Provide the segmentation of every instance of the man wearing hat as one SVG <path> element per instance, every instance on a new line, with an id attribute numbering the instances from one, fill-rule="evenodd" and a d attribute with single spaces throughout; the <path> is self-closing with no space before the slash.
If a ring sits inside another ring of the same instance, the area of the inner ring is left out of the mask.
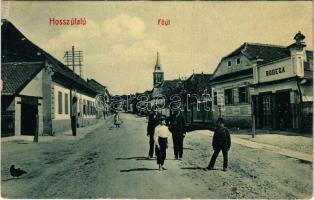
<path id="1" fill-rule="evenodd" d="M 183 144 L 184 138 L 186 134 L 186 123 L 184 118 L 180 110 L 178 109 L 179 110 L 174 110 L 173 114 L 171 114 L 167 121 L 168 121 L 169 129 L 172 134 L 173 144 L 174 151 L 174 155 L 176 160 L 181 160 L 183 155 Z"/>
<path id="2" fill-rule="evenodd" d="M 218 118 L 217 120 L 217 124 L 218 126 L 215 131 L 213 137 L 212 144 L 214 151 L 213 155 L 212 155 L 211 159 L 207 168 L 209 170 L 213 170 L 214 168 L 215 162 L 218 155 L 220 151 L 222 151 L 223 157 L 223 171 L 227 171 L 228 163 L 228 152 L 231 146 L 231 139 L 230 134 L 228 130 L 224 125 L 224 121 L 223 118 Z"/>
<path id="3" fill-rule="evenodd" d="M 155 128 L 159 123 L 159 118 L 158 113 L 155 109 L 154 111 L 152 111 L 150 115 L 149 114 L 147 129 L 147 135 L 149 138 L 149 148 L 148 159 L 152 158 L 154 153 L 154 146 L 155 148 L 154 141 L 154 136 Z"/>

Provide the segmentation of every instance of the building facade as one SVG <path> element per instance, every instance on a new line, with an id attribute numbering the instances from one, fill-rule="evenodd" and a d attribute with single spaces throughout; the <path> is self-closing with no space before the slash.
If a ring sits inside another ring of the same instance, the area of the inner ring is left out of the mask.
<path id="1" fill-rule="evenodd" d="M 1 78 L 3 82 L 1 114 L 2 122 L 2 136 L 13 135 L 33 135 L 37 130 L 40 135 L 52 135 L 67 130 L 71 130 L 71 116 L 76 116 L 78 120 L 76 126 L 80 127 L 96 123 L 95 97 L 97 93 L 87 82 L 76 74 L 70 69 L 52 56 L 34 44 L 29 40 L 12 24 L 6 20 L 2 20 L 2 55 L 1 59 L 2 63 L 1 73 Z"/>
<path id="2" fill-rule="evenodd" d="M 288 130 L 293 129 L 299 129 L 306 121 L 311 127 L 313 122 L 309 122 L 312 111 L 312 57 L 312 51 L 305 50 L 304 38 L 298 33 L 295 38 L 296 42 L 288 46 L 283 46 L 252 43 L 245 43 L 237 49 L 222 59 L 215 71 L 210 84 L 212 89 L 213 99 L 212 103 L 214 121 L 219 117 L 224 118 L 228 126 L 235 127 L 252 127 L 253 119 L 257 128 Z"/>
<path id="3" fill-rule="evenodd" d="M 312 85 L 313 75 L 313 52 L 305 50 L 304 36 L 299 32 L 295 37 L 296 42 L 286 48 L 290 51 L 290 56 L 266 64 L 254 66 L 253 74 L 254 80 L 252 95 L 256 128 L 263 128 L 281 130 L 289 130 L 312 131 L 312 117 L 313 89 Z"/>

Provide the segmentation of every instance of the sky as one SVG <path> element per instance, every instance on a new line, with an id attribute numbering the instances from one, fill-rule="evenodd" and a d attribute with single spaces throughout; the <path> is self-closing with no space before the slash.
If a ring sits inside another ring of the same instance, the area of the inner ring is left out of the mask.
<path id="1" fill-rule="evenodd" d="M 70 2 L 49 2 L 3 1 L 2 6 L 2 17 L 11 21 L 26 37 L 62 62 L 64 53 L 74 45 L 76 49 L 84 51 L 83 72 L 84 78 L 93 79 L 107 86 L 111 94 L 128 94 L 153 89 L 153 73 L 157 51 L 159 51 L 161 65 L 165 75 L 165 79 L 169 80 L 181 77 L 188 77 L 193 73 L 212 73 L 222 58 L 237 48 L 245 42 L 282 45 L 287 46 L 294 42 L 293 37 L 300 30 L 306 37 L 307 48 L 312 50 L 312 1 L 285 2 L 281 1 L 243 2 L 239 1 L 231 2 L 206 2 L 202 1 L 190 2 L 154 2 L 150 1 L 142 2 L 116 2 L 112 1 L 108 2 L 95 1 L 91 2 L 74 1 Z M 85 18 L 87 23 L 85 26 L 55 26 L 49 25 L 49 18 L 61 19 L 76 18 Z M 170 25 L 166 26 L 158 25 L 158 19 L 170 19 Z"/>

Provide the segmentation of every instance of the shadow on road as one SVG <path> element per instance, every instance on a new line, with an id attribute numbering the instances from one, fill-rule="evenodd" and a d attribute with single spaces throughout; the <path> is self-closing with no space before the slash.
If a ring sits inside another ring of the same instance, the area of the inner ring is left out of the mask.
<path id="1" fill-rule="evenodd" d="M 159 169 L 155 168 L 157 169 L 142 168 L 134 168 L 132 169 L 124 170 L 120 170 L 120 172 L 126 172 L 141 171 L 155 171 Z"/>
<path id="2" fill-rule="evenodd" d="M 205 167 L 200 167 L 196 166 L 198 167 L 183 167 L 180 169 L 194 170 L 202 170 L 207 171 L 207 168 Z M 214 169 L 212 170 L 217 170 L 215 169 Z"/>
<path id="3" fill-rule="evenodd" d="M 192 150 L 193 151 L 195 149 L 187 147 L 183 147 L 183 150 Z"/>
<path id="4" fill-rule="evenodd" d="M 154 159 L 150 158 L 152 159 L 147 159 L 147 157 L 128 157 L 124 158 L 115 158 L 115 160 L 133 160 L 131 159 L 140 160 L 157 160 L 153 158 Z"/>
<path id="5" fill-rule="evenodd" d="M 0 181 L 4 181 L 17 180 L 21 178 L 12 178 L 14 177 L 2 180 Z"/>

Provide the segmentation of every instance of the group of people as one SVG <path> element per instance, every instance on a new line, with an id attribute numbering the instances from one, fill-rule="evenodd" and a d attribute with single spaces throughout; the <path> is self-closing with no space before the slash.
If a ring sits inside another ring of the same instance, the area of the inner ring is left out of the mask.
<path id="1" fill-rule="evenodd" d="M 153 111 L 148 117 L 147 134 L 149 138 L 149 148 L 148 159 L 153 158 L 154 150 L 157 158 L 157 163 L 160 170 L 164 170 L 164 164 L 166 157 L 166 150 L 168 147 L 168 138 L 172 135 L 174 155 L 175 160 L 181 160 L 183 156 L 183 143 L 186 133 L 186 123 L 184 118 L 180 110 L 176 110 L 167 118 L 161 115 L 157 111 Z M 224 125 L 224 121 L 222 118 L 218 118 L 217 123 L 217 127 L 214 133 L 212 144 L 214 152 L 208 165 L 207 170 L 213 170 L 214 168 L 215 162 L 220 151 L 222 151 L 224 160 L 223 161 L 223 171 L 226 171 L 228 166 L 228 152 L 231 146 L 231 141 L 230 134 L 228 130 Z"/>

